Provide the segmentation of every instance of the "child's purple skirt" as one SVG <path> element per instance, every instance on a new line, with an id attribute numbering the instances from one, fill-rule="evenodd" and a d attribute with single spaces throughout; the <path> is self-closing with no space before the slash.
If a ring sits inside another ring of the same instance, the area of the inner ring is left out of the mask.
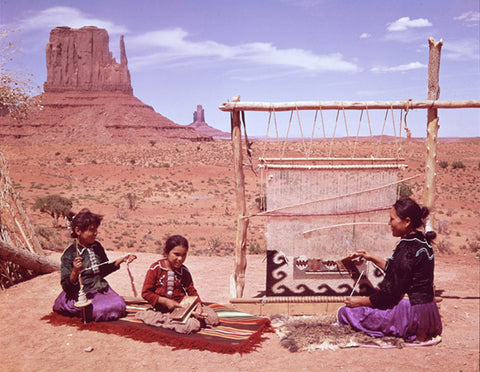
<path id="1" fill-rule="evenodd" d="M 390 309 L 383 310 L 365 306 L 352 308 L 345 306 L 341 307 L 337 313 L 338 322 L 343 326 L 349 325 L 354 329 L 358 331 L 362 331 L 372 336 L 379 337 L 389 336 L 402 337 L 405 341 L 410 342 L 416 339 L 417 334 L 424 334 L 429 338 L 441 335 L 442 329 L 441 317 L 435 300 L 429 303 L 423 304 L 411 305 L 409 299 L 403 299 L 397 305 Z"/>
<path id="2" fill-rule="evenodd" d="M 126 305 L 124 299 L 108 286 L 105 290 L 100 291 L 94 290 L 86 292 L 87 299 L 91 300 L 91 305 L 85 306 L 85 312 L 86 320 L 103 321 L 116 320 L 126 315 Z M 59 314 L 69 316 L 82 317 L 82 308 L 75 307 L 76 299 L 67 299 L 66 293 L 62 291 L 57 298 L 53 306 L 53 310 Z"/>

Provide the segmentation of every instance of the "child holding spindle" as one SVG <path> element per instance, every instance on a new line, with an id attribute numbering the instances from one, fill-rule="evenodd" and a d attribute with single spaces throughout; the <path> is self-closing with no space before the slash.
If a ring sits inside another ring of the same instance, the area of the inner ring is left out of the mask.
<path id="1" fill-rule="evenodd" d="M 142 291 L 142 297 L 152 306 L 154 311 L 149 310 L 137 313 L 136 316 L 148 324 L 162 327 L 172 329 L 180 333 L 191 333 L 197 331 L 203 326 L 216 326 L 219 322 L 218 317 L 214 310 L 209 307 L 202 304 L 191 275 L 188 269 L 183 264 L 186 259 L 189 247 L 187 239 L 180 235 L 172 235 L 167 240 L 164 249 L 164 257 L 152 264 L 146 274 Z M 191 317 L 183 324 L 172 322 L 170 315 L 173 310 L 182 307 L 181 302 L 185 296 L 196 296 L 198 304 Z"/>
<path id="2" fill-rule="evenodd" d="M 391 258 L 385 260 L 371 254 L 364 250 L 359 250 L 353 253 L 350 258 L 371 261 L 385 271 L 385 276 L 375 292 L 368 297 L 360 296 L 349 297 L 345 300 L 346 305 L 340 308 L 337 315 L 339 323 L 364 332 L 374 337 L 394 336 L 403 338 L 406 342 L 417 341 L 421 342 L 433 337 L 441 335 L 442 329 L 441 319 L 434 295 L 434 256 L 431 244 L 436 235 L 432 230 L 424 232 L 420 230 L 429 214 L 428 208 L 419 206 L 412 198 L 402 198 L 395 203 L 391 209 L 389 223 L 393 236 L 401 238 L 394 250 Z M 404 294 L 408 294 L 408 299 L 404 299 Z"/>
<path id="3" fill-rule="evenodd" d="M 121 263 L 133 261 L 137 256 L 129 254 L 110 262 L 103 247 L 96 239 L 98 227 L 104 217 L 91 212 L 87 209 L 83 209 L 73 217 L 70 227 L 71 231 L 71 237 L 75 239 L 73 243 L 64 250 L 61 259 L 61 285 L 63 290 L 57 298 L 53 306 L 53 310 L 60 314 L 68 316 L 85 317 L 84 320 L 104 321 L 115 320 L 125 315 L 126 305 L 124 299 L 113 290 L 104 278 L 120 268 Z M 83 307 L 79 296 L 79 292 L 86 295 L 86 300 L 90 305 Z"/>

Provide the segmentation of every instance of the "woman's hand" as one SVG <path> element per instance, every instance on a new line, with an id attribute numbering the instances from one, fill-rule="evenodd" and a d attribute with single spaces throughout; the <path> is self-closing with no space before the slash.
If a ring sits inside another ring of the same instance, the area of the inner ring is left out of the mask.
<path id="1" fill-rule="evenodd" d="M 365 250 L 356 250 L 356 251 L 349 255 L 348 257 L 351 259 L 361 258 L 368 261 L 371 261 L 372 257 L 372 255 L 368 252 Z"/>
<path id="2" fill-rule="evenodd" d="M 346 297 L 345 302 L 346 306 L 354 308 L 355 307 L 367 306 L 371 307 L 372 305 L 369 297 L 357 296 Z"/>
<path id="3" fill-rule="evenodd" d="M 386 260 L 380 257 L 371 254 L 365 250 L 362 249 L 358 250 L 348 256 L 351 260 L 357 259 L 359 258 L 364 260 L 373 262 L 374 264 L 383 270 L 385 270 L 386 266 Z"/>

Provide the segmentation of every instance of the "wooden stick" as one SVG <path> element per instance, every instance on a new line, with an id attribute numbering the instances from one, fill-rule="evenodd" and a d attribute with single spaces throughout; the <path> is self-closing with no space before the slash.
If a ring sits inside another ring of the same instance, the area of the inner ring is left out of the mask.
<path id="1" fill-rule="evenodd" d="M 222 111 L 232 112 L 239 111 L 264 111 L 268 112 L 273 111 L 308 110 L 333 110 L 346 109 L 350 110 L 379 109 L 413 109 L 434 109 L 442 108 L 446 109 L 463 108 L 480 108 L 480 100 L 444 101 L 438 101 L 434 99 L 412 101 L 411 100 L 399 101 L 366 101 L 362 102 L 352 101 L 314 101 L 292 102 L 225 102 L 218 107 Z"/>
<path id="2" fill-rule="evenodd" d="M 427 113 L 427 135 L 426 144 L 425 177 L 424 204 L 427 207 L 433 212 L 435 197 L 436 179 L 436 149 L 439 125 L 438 124 L 439 119 L 438 116 L 437 108 L 431 107 Z M 439 79 L 440 57 L 443 41 L 436 42 L 431 38 L 428 39 L 430 51 L 429 56 L 428 79 L 428 99 L 434 100 L 439 98 L 440 92 Z M 431 225 L 433 225 L 433 213 L 429 217 Z"/>
<path id="3" fill-rule="evenodd" d="M 245 196 L 245 185 L 243 167 L 242 142 L 241 127 L 240 113 L 237 111 L 232 114 L 232 126 L 231 131 L 233 152 L 235 175 L 237 215 L 238 213 L 235 247 L 235 269 L 233 275 L 236 297 L 239 298 L 243 297 L 245 282 L 245 273 L 247 264 L 246 257 L 246 247 L 247 231 L 249 220 L 246 216 L 247 212 Z M 233 97 L 234 102 L 239 102 L 240 96 Z"/>

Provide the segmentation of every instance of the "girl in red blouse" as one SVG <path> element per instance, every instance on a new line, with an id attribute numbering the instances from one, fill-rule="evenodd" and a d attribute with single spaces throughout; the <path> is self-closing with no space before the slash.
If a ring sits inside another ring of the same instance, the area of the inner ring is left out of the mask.
<path id="1" fill-rule="evenodd" d="M 148 311 L 138 315 L 137 317 L 150 324 L 160 325 L 164 327 L 174 329 L 178 332 L 185 333 L 190 333 L 199 329 L 203 326 L 213 326 L 219 323 L 218 317 L 214 310 L 202 304 L 189 271 L 183 264 L 187 256 L 189 246 L 187 239 L 179 235 L 173 235 L 167 239 L 164 250 L 164 257 L 151 265 L 146 274 L 142 290 L 142 297 L 152 306 L 156 313 L 153 313 Z M 168 314 L 176 308 L 181 307 L 180 303 L 186 295 L 191 296 L 197 296 L 200 304 L 186 324 L 186 326 L 179 326 L 171 323 Z"/>
<path id="2" fill-rule="evenodd" d="M 191 274 L 187 268 L 183 264 L 187 256 L 189 246 L 187 239 L 179 235 L 172 235 L 166 242 L 164 250 L 164 258 L 152 264 L 147 272 L 142 291 L 142 297 L 154 307 L 157 311 L 166 312 L 170 312 L 175 308 L 180 306 L 180 302 L 186 295 L 193 296 L 198 296 L 197 290 L 194 286 Z"/>

